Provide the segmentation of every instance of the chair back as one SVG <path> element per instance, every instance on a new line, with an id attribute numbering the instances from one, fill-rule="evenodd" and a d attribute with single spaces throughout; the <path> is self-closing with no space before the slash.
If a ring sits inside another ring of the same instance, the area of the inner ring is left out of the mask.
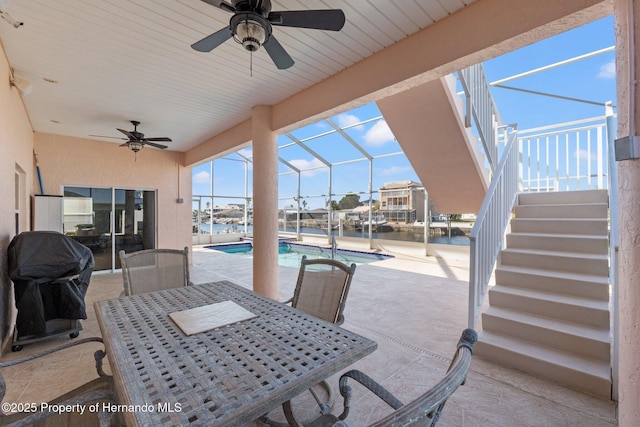
<path id="1" fill-rule="evenodd" d="M 343 312 L 352 278 L 356 268 L 355 264 L 347 265 L 338 261 L 327 259 L 308 259 L 303 256 L 294 294 L 291 303 L 293 307 L 324 320 L 341 325 L 344 320 Z"/>
<path id="2" fill-rule="evenodd" d="M 413 426 L 435 426 L 439 419 L 449 397 L 464 383 L 471 364 L 473 347 L 477 339 L 477 333 L 472 329 L 465 329 L 457 345 L 457 349 L 446 375 L 441 380 L 425 393 L 411 402 L 404 405 L 388 416 L 369 427 Z"/>
<path id="3" fill-rule="evenodd" d="M 186 286 L 190 283 L 188 260 L 188 249 L 186 246 L 183 250 L 167 249 L 149 249 L 126 254 L 122 249 L 119 253 L 122 270 L 125 295 L 131 295 Z"/>

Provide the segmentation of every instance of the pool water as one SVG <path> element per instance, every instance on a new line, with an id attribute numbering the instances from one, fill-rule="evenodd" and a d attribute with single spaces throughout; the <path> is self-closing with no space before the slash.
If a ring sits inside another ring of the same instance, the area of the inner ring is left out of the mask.
<path id="1" fill-rule="evenodd" d="M 331 259 L 331 249 L 321 247 L 289 242 L 280 242 L 278 250 L 279 266 L 295 267 L 299 267 L 303 256 L 305 255 L 310 259 L 324 258 Z M 393 255 L 380 254 L 340 249 L 337 249 L 335 259 L 348 265 L 353 263 L 360 265 L 386 259 L 393 258 Z M 223 244 L 206 246 L 207 248 L 220 251 L 231 254 L 235 254 L 251 258 L 253 257 L 253 248 L 250 242 L 235 244 Z"/>

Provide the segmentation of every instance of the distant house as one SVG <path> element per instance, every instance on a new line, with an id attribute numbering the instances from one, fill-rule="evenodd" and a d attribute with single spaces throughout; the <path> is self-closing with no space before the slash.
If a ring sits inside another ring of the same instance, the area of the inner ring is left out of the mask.
<path id="1" fill-rule="evenodd" d="M 424 221 L 425 215 L 425 192 L 422 184 L 409 180 L 403 180 L 387 183 L 379 188 L 380 209 L 375 213 L 379 216 L 382 215 L 386 221 L 396 223 L 411 223 L 417 221 Z"/>

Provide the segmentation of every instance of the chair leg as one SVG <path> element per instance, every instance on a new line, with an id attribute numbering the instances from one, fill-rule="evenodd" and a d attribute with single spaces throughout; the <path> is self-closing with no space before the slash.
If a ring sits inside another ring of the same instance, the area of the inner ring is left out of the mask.
<path id="1" fill-rule="evenodd" d="M 328 382 L 324 380 L 316 385 L 323 387 L 327 394 L 327 401 L 325 404 L 316 391 L 312 388 L 308 389 L 319 407 L 320 411 L 318 415 L 302 421 L 298 421 L 293 412 L 291 400 L 282 404 L 283 410 L 287 423 L 284 423 L 269 419 L 268 413 L 258 419 L 263 423 L 272 427 L 276 427 L 303 426 L 309 424 L 315 420 L 320 416 L 330 413 L 334 403 L 333 391 Z"/>
<path id="2" fill-rule="evenodd" d="M 94 353 L 94 357 L 96 366 L 96 370 L 99 376 L 103 377 L 107 376 L 103 369 L 103 360 L 106 356 L 106 353 L 102 350 L 98 350 Z"/>
<path id="3" fill-rule="evenodd" d="M 330 412 L 334 404 L 333 391 L 331 387 L 328 382 L 323 380 L 319 385 L 320 385 L 326 390 L 327 394 L 327 403 L 322 402 L 315 390 L 313 388 L 309 389 L 310 392 L 313 396 L 317 403 L 320 408 L 320 414 L 324 415 Z"/>
<path id="4" fill-rule="evenodd" d="M 303 427 L 304 423 L 299 423 L 293 414 L 292 408 L 291 405 L 291 401 L 286 401 L 288 402 L 283 403 L 283 410 L 289 426 L 294 427 Z"/>

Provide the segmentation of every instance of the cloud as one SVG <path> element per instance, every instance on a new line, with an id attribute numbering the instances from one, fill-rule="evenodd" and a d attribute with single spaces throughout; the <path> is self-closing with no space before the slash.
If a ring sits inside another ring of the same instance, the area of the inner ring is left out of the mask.
<path id="1" fill-rule="evenodd" d="M 349 127 L 361 122 L 361 120 L 356 116 L 352 114 L 345 113 L 337 116 L 337 120 L 339 127 L 344 128 Z M 361 125 L 357 126 L 352 127 L 358 130 L 362 130 L 364 126 Z"/>
<path id="2" fill-rule="evenodd" d="M 575 152 L 575 157 L 581 159 L 588 159 L 589 157 L 589 153 L 587 150 L 583 149 L 580 149 Z M 593 155 L 592 157 L 594 157 Z"/>
<path id="3" fill-rule="evenodd" d="M 250 160 L 246 163 L 248 167 L 248 170 L 252 171 L 253 169 L 253 152 L 251 148 L 246 148 L 244 149 L 239 150 L 236 152 L 244 161 L 244 158 L 248 158 Z M 241 162 L 241 166 L 244 171 L 245 164 Z"/>
<path id="4" fill-rule="evenodd" d="M 210 181 L 210 173 L 206 171 L 202 171 L 192 176 L 192 182 L 195 184 L 208 184 Z"/>
<path id="5" fill-rule="evenodd" d="M 366 144 L 372 146 L 378 147 L 384 145 L 385 143 L 394 141 L 395 137 L 385 121 L 381 120 L 371 127 L 366 133 L 363 138 Z"/>
<path id="6" fill-rule="evenodd" d="M 598 162 L 598 158 L 596 153 L 592 151 L 589 155 L 589 151 L 585 149 L 579 149 L 574 152 L 575 158 L 579 160 L 581 165 L 587 165 L 589 161 L 593 167 L 597 168 Z"/>
<path id="7" fill-rule="evenodd" d="M 599 79 L 600 78 L 607 79 L 611 79 L 615 78 L 616 75 L 615 60 L 611 61 L 602 65 L 598 74 Z"/>
<path id="8" fill-rule="evenodd" d="M 403 167 L 399 166 L 391 166 L 391 167 L 384 169 L 379 172 L 380 175 L 387 176 L 401 174 L 406 175 L 407 172 L 412 172 L 412 168 L 407 166 Z"/>
<path id="9" fill-rule="evenodd" d="M 253 157 L 252 149 L 250 148 L 247 148 L 239 150 L 236 152 L 238 153 L 242 156 L 246 157 L 250 159 Z"/>
<path id="10" fill-rule="evenodd" d="M 289 163 L 300 170 L 302 176 L 309 177 L 317 175 L 317 174 L 326 172 L 327 170 L 326 166 L 319 160 L 314 158 L 314 159 L 310 161 L 305 159 L 298 159 L 290 160 Z"/>

